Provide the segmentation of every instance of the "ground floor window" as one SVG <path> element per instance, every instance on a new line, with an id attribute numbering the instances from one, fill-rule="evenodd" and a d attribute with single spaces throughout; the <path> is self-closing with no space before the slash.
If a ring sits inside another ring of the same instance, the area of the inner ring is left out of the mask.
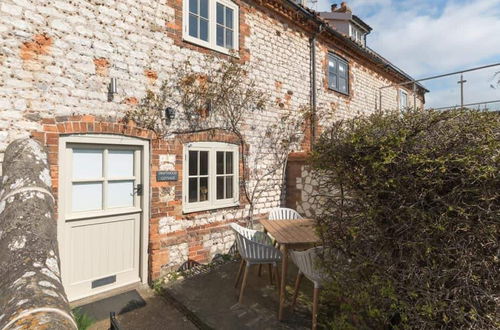
<path id="1" fill-rule="evenodd" d="M 239 181 L 238 172 L 238 163 L 239 157 L 237 145 L 225 143 L 213 142 L 198 142 L 185 144 L 184 151 L 183 190 L 183 212 L 191 212 L 219 208 L 234 206 L 238 204 L 238 185 Z"/>

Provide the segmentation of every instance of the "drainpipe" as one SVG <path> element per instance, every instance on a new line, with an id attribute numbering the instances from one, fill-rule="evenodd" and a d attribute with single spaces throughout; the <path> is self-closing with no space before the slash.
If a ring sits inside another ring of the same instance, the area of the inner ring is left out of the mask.
<path id="1" fill-rule="evenodd" d="M 323 24 L 320 24 L 317 33 L 316 31 L 310 39 L 310 46 L 311 54 L 310 52 L 311 62 L 311 90 L 310 94 L 311 114 L 311 148 L 314 144 L 316 137 L 316 127 L 317 99 L 316 76 L 316 39 L 318 34 L 320 34 L 323 29 Z"/>
<path id="2" fill-rule="evenodd" d="M 316 98 L 317 100 L 316 93 L 316 33 L 310 39 L 311 61 L 310 66 L 311 64 L 311 81 L 310 102 L 311 106 L 310 127 L 311 132 L 310 133 L 310 140 L 311 150 L 315 140 L 316 130 Z"/>

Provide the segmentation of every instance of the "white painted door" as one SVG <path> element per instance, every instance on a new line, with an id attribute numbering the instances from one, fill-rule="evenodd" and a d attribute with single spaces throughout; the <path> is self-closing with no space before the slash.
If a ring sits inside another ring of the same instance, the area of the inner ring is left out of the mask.
<path id="1" fill-rule="evenodd" d="M 60 243 L 61 251 L 62 279 L 69 301 L 75 300 L 121 286 L 140 281 L 139 271 L 140 261 L 140 238 L 142 210 L 141 205 L 142 186 L 141 177 L 142 152 L 141 147 L 131 146 L 68 143 L 65 150 L 63 171 L 64 185 L 64 208 L 64 221 Z"/>

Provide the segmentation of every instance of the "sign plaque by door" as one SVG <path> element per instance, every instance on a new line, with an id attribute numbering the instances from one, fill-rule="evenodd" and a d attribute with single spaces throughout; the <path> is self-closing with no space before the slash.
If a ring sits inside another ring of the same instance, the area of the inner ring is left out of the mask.
<path id="1" fill-rule="evenodd" d="M 178 172 L 176 171 L 159 171 L 157 172 L 156 181 L 158 182 L 173 181 L 177 181 L 178 179 Z"/>

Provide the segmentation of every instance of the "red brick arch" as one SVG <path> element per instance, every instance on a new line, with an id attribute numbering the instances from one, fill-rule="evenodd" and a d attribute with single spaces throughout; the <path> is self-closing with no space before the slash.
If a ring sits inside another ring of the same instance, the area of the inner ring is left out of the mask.
<path id="1" fill-rule="evenodd" d="M 151 140 L 156 138 L 155 132 L 148 130 L 136 127 L 134 123 L 124 123 L 108 117 L 101 117 L 90 115 L 77 115 L 73 116 L 65 116 L 52 118 L 42 119 L 42 130 L 31 132 L 31 136 L 40 142 L 47 148 L 50 173 L 52 180 L 52 189 L 55 196 L 57 196 L 59 183 L 58 183 L 59 161 L 58 163 L 59 143 L 59 138 L 61 135 L 78 134 L 108 134 L 121 135 Z"/>

